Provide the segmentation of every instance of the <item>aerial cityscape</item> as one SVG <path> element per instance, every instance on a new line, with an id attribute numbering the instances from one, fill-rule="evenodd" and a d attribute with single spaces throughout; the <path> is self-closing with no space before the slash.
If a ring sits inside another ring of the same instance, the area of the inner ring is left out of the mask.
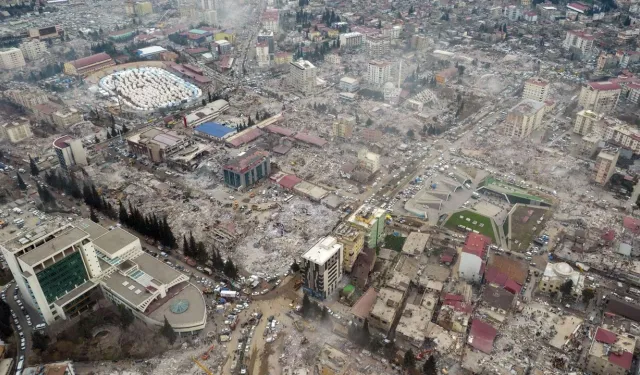
<path id="1" fill-rule="evenodd" d="M 640 2 L 633 0 L 562 1 L 558 0 L 445 1 L 209 0 L 0 0 L 0 375 L 494 375 L 640 375 Z"/>

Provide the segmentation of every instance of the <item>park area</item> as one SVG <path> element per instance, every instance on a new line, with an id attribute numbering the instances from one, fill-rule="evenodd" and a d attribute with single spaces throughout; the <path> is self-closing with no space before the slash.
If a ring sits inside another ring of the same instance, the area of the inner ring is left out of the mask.
<path id="1" fill-rule="evenodd" d="M 512 251 L 526 251 L 529 247 L 534 238 L 539 237 L 546 221 L 551 218 L 552 212 L 549 208 L 535 207 L 517 204 L 512 209 L 509 215 L 509 223 L 508 228 L 511 233 L 504 233 L 510 241 L 509 246 Z"/>
<path id="2" fill-rule="evenodd" d="M 476 231 L 481 234 L 490 237 L 493 243 L 496 243 L 496 235 L 492 224 L 492 220 L 488 217 L 473 211 L 467 210 L 463 210 L 451 214 L 445 223 L 445 227 L 456 230 Z"/>

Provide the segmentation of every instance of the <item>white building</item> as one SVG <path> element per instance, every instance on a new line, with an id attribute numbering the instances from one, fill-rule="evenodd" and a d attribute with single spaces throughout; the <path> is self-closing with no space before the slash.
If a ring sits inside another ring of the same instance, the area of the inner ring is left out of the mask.
<path id="1" fill-rule="evenodd" d="M 517 21 L 520 17 L 522 14 L 520 8 L 515 5 L 510 5 L 504 8 L 504 15 L 511 21 Z"/>
<path id="2" fill-rule="evenodd" d="M 264 67 L 269 66 L 270 62 L 269 46 L 268 42 L 264 41 L 266 42 L 258 42 L 256 45 L 256 59 L 259 67 Z"/>
<path id="3" fill-rule="evenodd" d="M 593 47 L 594 40 L 594 36 L 583 31 L 568 30 L 565 39 L 562 46 L 566 49 L 570 49 L 575 48 L 581 51 L 583 54 L 588 55 L 592 51 Z"/>
<path id="4" fill-rule="evenodd" d="M 312 248 L 302 255 L 302 259 L 301 272 L 303 276 L 305 292 L 312 294 L 315 298 L 324 299 L 336 290 L 343 274 L 343 246 L 335 237 L 327 236 L 319 240 Z"/>
<path id="5" fill-rule="evenodd" d="M 58 157 L 59 163 L 62 168 L 66 170 L 70 167 L 76 165 L 80 165 L 84 166 L 88 165 L 86 153 L 81 141 L 68 135 L 66 135 L 57 139 L 53 143 L 54 149 Z"/>
<path id="6" fill-rule="evenodd" d="M 33 136 L 33 134 L 31 130 L 29 121 L 24 118 L 18 119 L 20 120 L 5 123 L 0 125 L 0 139 L 6 139 L 10 142 L 15 144 L 20 142 Z"/>
<path id="7" fill-rule="evenodd" d="M 573 132 L 582 135 L 586 135 L 594 132 L 602 135 L 604 129 L 601 129 L 598 123 L 602 120 L 603 116 L 595 112 L 588 110 L 580 110 L 576 115 L 576 119 L 574 125 Z"/>
<path id="8" fill-rule="evenodd" d="M 488 237 L 472 232 L 468 234 L 460 256 L 460 260 L 458 272 L 461 278 L 471 282 L 479 282 L 482 277 L 482 271 L 487 247 L 491 241 Z"/>
<path id="9" fill-rule="evenodd" d="M 183 118 L 183 122 L 184 126 L 192 128 L 204 123 L 211 121 L 217 118 L 229 108 L 229 103 L 223 99 L 219 99 L 211 103 L 209 103 L 204 107 L 196 110 L 187 115 Z"/>
<path id="10" fill-rule="evenodd" d="M 632 150 L 636 154 L 640 154 L 640 134 L 636 128 L 632 128 L 627 125 L 621 124 L 615 126 L 604 128 L 604 140 L 614 143 L 622 147 Z"/>
<path id="11" fill-rule="evenodd" d="M 367 50 L 369 57 L 376 58 L 382 58 L 386 57 L 389 52 L 390 46 L 390 40 L 385 37 L 376 36 L 372 36 L 367 38 L 366 42 Z"/>
<path id="12" fill-rule="evenodd" d="M 316 89 L 316 80 L 317 68 L 310 62 L 306 60 L 300 59 L 297 61 L 290 62 L 290 75 L 291 83 L 295 89 L 305 95 L 308 95 L 314 93 Z"/>
<path id="13" fill-rule="evenodd" d="M 523 99 L 529 99 L 540 102 L 543 102 L 547 100 L 550 88 L 550 82 L 540 77 L 533 77 L 526 81 L 524 86 Z"/>
<path id="14" fill-rule="evenodd" d="M 7 48 L 5 49 L 0 49 L 0 69 L 4 69 L 8 70 L 20 68 L 26 66 L 25 60 L 23 54 L 21 50 L 17 48 Z"/>
<path id="15" fill-rule="evenodd" d="M 620 153 L 618 149 L 603 149 L 598 155 L 596 160 L 593 177 L 593 181 L 601 185 L 605 185 L 616 170 L 616 164 L 619 157 Z"/>
<path id="16" fill-rule="evenodd" d="M 347 48 L 358 47 L 362 45 L 365 39 L 364 35 L 358 32 L 351 32 L 349 33 L 340 34 L 339 38 L 340 42 L 340 48 Z"/>
<path id="17" fill-rule="evenodd" d="M 373 174 L 377 172 L 380 168 L 380 155 L 369 151 L 365 148 L 358 151 L 358 163 L 360 167 L 369 172 Z"/>
<path id="18" fill-rule="evenodd" d="M 588 82 L 581 90 L 578 103 L 581 108 L 604 114 L 611 112 L 617 105 L 621 91 L 621 87 L 618 83 L 606 81 L 604 82 Z"/>
<path id="19" fill-rule="evenodd" d="M 353 92 L 358 91 L 359 88 L 359 84 L 357 79 L 350 77 L 342 77 L 340 81 L 339 86 L 340 90 L 346 92 Z"/>
<path id="20" fill-rule="evenodd" d="M 32 40 L 25 42 L 20 45 L 20 49 L 22 52 L 24 58 L 31 61 L 38 60 L 41 56 L 47 52 L 46 43 L 42 41 L 36 39 L 32 39 Z"/>
<path id="21" fill-rule="evenodd" d="M 545 112 L 544 103 L 535 101 L 530 99 L 523 99 L 522 101 L 512 108 L 508 112 L 503 129 L 504 129 L 504 135 L 521 138 L 526 138 L 535 130 L 540 128 L 542 124 L 542 119 Z"/>
<path id="22" fill-rule="evenodd" d="M 387 82 L 391 80 L 391 63 L 388 62 L 372 61 L 368 63 L 368 83 L 374 86 L 381 87 Z"/>
<path id="23" fill-rule="evenodd" d="M 218 23 L 217 15 L 217 11 L 213 9 L 207 9 L 209 10 L 204 10 L 200 12 L 199 13 L 201 17 L 201 21 L 206 23 L 210 25 L 217 25 Z"/>
<path id="24" fill-rule="evenodd" d="M 557 263 L 552 263 L 548 262 L 546 266 L 544 273 L 539 283 L 539 289 L 543 292 L 549 293 L 554 292 L 559 292 L 561 286 L 570 279 L 573 284 L 572 294 L 577 297 L 581 295 L 584 284 L 584 276 L 579 272 L 575 270 L 568 264 L 563 262 Z"/>

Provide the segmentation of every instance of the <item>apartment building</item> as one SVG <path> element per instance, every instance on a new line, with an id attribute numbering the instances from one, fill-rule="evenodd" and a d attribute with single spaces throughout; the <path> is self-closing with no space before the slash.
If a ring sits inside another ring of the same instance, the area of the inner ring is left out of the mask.
<path id="1" fill-rule="evenodd" d="M 217 10 L 211 9 L 207 9 L 209 10 L 203 10 L 199 12 L 200 16 L 200 19 L 204 22 L 210 25 L 218 25 Z"/>
<path id="2" fill-rule="evenodd" d="M 53 142 L 53 146 L 58 158 L 60 167 L 65 170 L 66 170 L 75 165 L 79 165 L 86 166 L 88 163 L 85 150 L 80 139 L 75 139 L 68 135 L 66 135 L 57 139 Z"/>
<path id="3" fill-rule="evenodd" d="M 302 256 L 301 273 L 303 277 L 303 286 L 305 292 L 319 299 L 325 299 L 337 289 L 343 275 L 343 246 L 334 236 L 328 236 L 321 239 L 310 249 Z"/>
<path id="4" fill-rule="evenodd" d="M 359 90 L 359 83 L 357 79 L 350 77 L 342 77 L 339 83 L 339 87 L 341 91 L 348 92 L 354 92 Z"/>
<path id="5" fill-rule="evenodd" d="M 522 13 L 519 7 L 515 5 L 510 5 L 504 8 L 504 15 L 511 21 L 517 21 L 522 15 Z"/>
<path id="6" fill-rule="evenodd" d="M 629 93 L 627 97 L 627 100 L 632 103 L 636 104 L 640 103 L 640 84 L 630 83 L 627 87 L 629 91 Z"/>
<path id="7" fill-rule="evenodd" d="M 0 69 L 5 69 L 7 70 L 23 68 L 26 64 L 22 51 L 18 48 L 4 48 L 0 50 Z"/>
<path id="8" fill-rule="evenodd" d="M 364 242 L 365 234 L 360 228 L 354 227 L 348 223 L 342 222 L 336 228 L 333 233 L 338 242 L 343 246 L 343 265 L 344 271 L 350 273 L 357 258 L 364 248 Z"/>
<path id="9" fill-rule="evenodd" d="M 120 228 L 109 230 L 89 220 L 83 220 L 73 225 L 59 227 L 52 223 L 24 228 L 8 241 L 0 245 L 0 249 L 21 293 L 24 302 L 37 310 L 47 324 L 72 318 L 92 309 L 100 297 L 95 293 L 98 287 L 107 299 L 128 309 L 138 318 L 151 325 L 162 326 L 166 318 L 176 332 L 194 332 L 204 329 L 206 322 L 206 304 L 200 290 L 189 282 L 189 278 L 144 252 L 139 238 Z"/>
<path id="10" fill-rule="evenodd" d="M 380 36 L 372 36 L 367 38 L 365 44 L 366 42 L 367 52 L 370 58 L 382 58 L 386 57 L 389 52 L 390 48 L 390 39 Z"/>
<path id="11" fill-rule="evenodd" d="M 265 67 L 269 66 L 270 62 L 269 46 L 268 42 L 264 41 L 265 42 L 257 42 L 256 45 L 256 59 L 259 67 Z"/>
<path id="12" fill-rule="evenodd" d="M 387 82 L 391 80 L 391 63 L 387 62 L 375 61 L 370 61 L 368 65 L 368 73 L 367 77 L 368 79 L 368 83 L 372 85 L 377 87 L 381 87 Z"/>
<path id="13" fill-rule="evenodd" d="M 592 51 L 593 47 L 594 40 L 594 36 L 583 31 L 569 30 L 566 34 L 565 39 L 563 43 L 563 47 L 570 50 L 573 49 L 579 50 L 583 54 L 588 55 Z"/>
<path id="14" fill-rule="evenodd" d="M 263 28 L 270 31 L 277 32 L 279 28 L 279 13 L 278 9 L 271 8 L 267 8 L 262 15 L 260 19 Z"/>
<path id="15" fill-rule="evenodd" d="M 636 343 L 636 338 L 628 333 L 622 334 L 618 334 L 605 328 L 599 327 L 596 331 L 594 336 L 587 356 L 585 369 L 591 374 L 596 375 L 627 375 L 631 369 L 633 361 L 633 354 Z"/>
<path id="16" fill-rule="evenodd" d="M 533 77 L 525 82 L 523 94 L 523 99 L 529 99 L 540 102 L 543 102 L 547 100 L 550 88 L 549 81 L 544 79 L 540 77 Z"/>
<path id="17" fill-rule="evenodd" d="M 579 98 L 579 106 L 585 109 L 604 114 L 611 112 L 616 107 L 621 91 L 621 87 L 618 83 L 607 81 L 603 82 L 588 82 L 581 90 Z"/>
<path id="18" fill-rule="evenodd" d="M 69 126 L 77 123 L 83 121 L 83 116 L 81 112 L 74 108 L 64 108 L 54 112 L 51 116 L 52 122 L 57 126 L 65 128 Z"/>
<path id="19" fill-rule="evenodd" d="M 636 154 L 640 154 L 640 133 L 634 128 L 632 128 L 625 124 L 622 123 L 604 128 L 604 140 L 615 144 L 621 147 L 632 150 Z"/>
<path id="20" fill-rule="evenodd" d="M 333 132 L 334 136 L 340 138 L 345 139 L 349 139 L 352 137 L 353 133 L 353 124 L 349 122 L 341 120 L 340 120 L 333 122 Z"/>
<path id="21" fill-rule="evenodd" d="M 4 97 L 9 101 L 15 104 L 28 109 L 33 109 L 36 105 L 43 104 L 49 102 L 49 99 L 46 93 L 38 89 L 9 89 L 4 92 Z"/>
<path id="22" fill-rule="evenodd" d="M 42 41 L 36 39 L 32 39 L 32 40 L 25 42 L 20 45 L 20 49 L 25 59 L 31 61 L 38 60 L 41 56 L 47 52 L 46 43 Z"/>
<path id="23" fill-rule="evenodd" d="M 305 95 L 310 95 L 316 91 L 316 82 L 317 68 L 310 62 L 306 60 L 300 59 L 290 63 L 290 76 L 291 82 L 295 89 Z"/>
<path id="24" fill-rule="evenodd" d="M 503 128 L 503 134 L 512 137 L 525 138 L 531 135 L 532 132 L 540 128 L 542 124 L 542 119 L 545 112 L 544 107 L 544 103 L 535 101 L 530 99 L 525 99 L 509 110 Z"/>
<path id="25" fill-rule="evenodd" d="M 351 32 L 349 33 L 340 34 L 339 38 L 340 42 L 340 48 L 353 48 L 360 47 L 364 42 L 365 38 L 363 34 L 359 32 Z"/>
<path id="26" fill-rule="evenodd" d="M 597 156 L 594 170 L 593 175 L 593 181 L 601 185 L 605 185 L 609 180 L 615 171 L 618 158 L 620 154 L 619 150 L 617 149 L 603 149 Z"/>
<path id="27" fill-rule="evenodd" d="M 582 135 L 586 135 L 595 132 L 601 134 L 605 131 L 598 125 L 602 119 L 604 115 L 588 110 L 582 110 L 577 113 L 576 118 L 574 124 L 573 132 Z"/>
<path id="28" fill-rule="evenodd" d="M 30 126 L 29 120 L 25 118 L 21 118 L 14 121 L 10 121 L 0 125 L 0 139 L 6 139 L 10 142 L 15 144 L 20 142 L 33 136 Z"/>
<path id="29" fill-rule="evenodd" d="M 369 151 L 367 148 L 361 148 L 358 153 L 358 164 L 360 168 L 372 174 L 376 173 L 380 168 L 380 155 Z"/>
<path id="30" fill-rule="evenodd" d="M 347 222 L 354 226 L 363 230 L 365 234 L 365 243 L 368 248 L 376 248 L 381 243 L 384 233 L 386 215 L 386 211 L 382 208 L 366 205 L 362 205 L 352 214 L 348 217 Z"/>

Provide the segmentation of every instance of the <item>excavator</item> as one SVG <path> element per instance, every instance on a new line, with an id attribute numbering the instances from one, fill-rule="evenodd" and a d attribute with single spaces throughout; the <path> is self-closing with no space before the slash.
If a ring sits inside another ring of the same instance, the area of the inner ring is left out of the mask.
<path id="1" fill-rule="evenodd" d="M 208 349 L 201 357 L 202 360 L 208 360 L 210 356 L 210 352 L 214 349 L 215 345 L 211 345 Z"/>
<path id="2" fill-rule="evenodd" d="M 191 357 L 192 361 L 199 367 L 208 375 L 214 375 L 207 367 L 200 362 L 194 357 Z"/>

